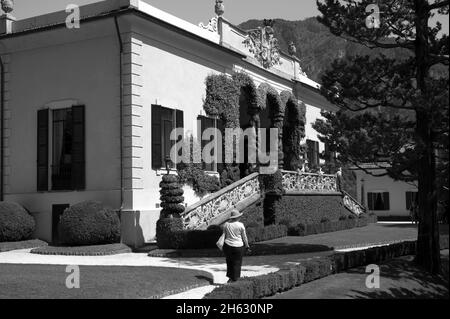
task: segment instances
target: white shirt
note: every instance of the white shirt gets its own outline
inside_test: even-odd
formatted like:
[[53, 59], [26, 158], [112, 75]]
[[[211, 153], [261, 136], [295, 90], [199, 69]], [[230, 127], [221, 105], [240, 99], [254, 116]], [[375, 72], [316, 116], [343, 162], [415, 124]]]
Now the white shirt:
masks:
[[228, 246], [235, 247], [242, 247], [244, 246], [248, 247], [248, 242], [246, 234], [245, 227], [241, 222], [228, 222], [224, 224], [225, 242]]

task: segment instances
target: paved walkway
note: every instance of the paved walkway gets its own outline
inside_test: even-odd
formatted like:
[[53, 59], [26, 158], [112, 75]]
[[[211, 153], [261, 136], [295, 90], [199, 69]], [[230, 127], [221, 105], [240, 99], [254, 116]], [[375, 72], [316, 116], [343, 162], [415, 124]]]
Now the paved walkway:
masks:
[[[24, 249], [0, 253], [0, 264], [41, 264], [64, 265], [97, 265], [120, 266], [154, 266], [202, 270], [208, 272], [214, 284], [221, 284], [226, 283], [226, 265], [223, 257], [207, 258], [166, 258], [148, 257], [146, 253], [129, 253], [116, 255], [91, 257], [83, 256], [63, 256], [30, 254], [30, 249]], [[344, 250], [360, 249], [405, 240], [415, 240], [417, 235], [417, 229], [414, 225], [376, 224], [365, 227], [331, 233], [321, 234], [304, 237], [289, 237], [265, 242], [269, 245], [275, 246], [297, 244], [326, 245], [330, 247], [335, 247], [335, 250]], [[271, 256], [253, 256], [245, 257], [242, 269], [242, 276], [256, 276], [274, 272], [298, 263], [302, 260], [322, 256], [331, 255], [333, 251], [322, 252]], [[211, 285], [173, 296], [181, 299], [190, 298], [201, 298], [215, 286]]]

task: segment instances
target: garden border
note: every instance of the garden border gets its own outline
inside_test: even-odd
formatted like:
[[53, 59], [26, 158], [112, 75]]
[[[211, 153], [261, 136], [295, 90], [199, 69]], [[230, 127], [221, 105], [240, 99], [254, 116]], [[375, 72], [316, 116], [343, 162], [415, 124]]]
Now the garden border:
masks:
[[[280, 270], [270, 274], [253, 277], [245, 277], [236, 282], [218, 287], [204, 297], [204, 299], [258, 299], [274, 295], [291, 289], [302, 284], [353, 268], [375, 263], [383, 262], [397, 257], [415, 254], [417, 241], [406, 241], [384, 246], [346, 252], [339, 252], [330, 256], [314, 258], [302, 262], [290, 268]], [[440, 237], [441, 249], [448, 249], [449, 240], [447, 235]]]
[[61, 246], [48, 246], [36, 248], [31, 250], [30, 253], [34, 254], [47, 255], [78, 256], [104, 256], [120, 254], [127, 253], [131, 253], [133, 249], [123, 244], [106, 244], [104, 245], [78, 246], [69, 247]]

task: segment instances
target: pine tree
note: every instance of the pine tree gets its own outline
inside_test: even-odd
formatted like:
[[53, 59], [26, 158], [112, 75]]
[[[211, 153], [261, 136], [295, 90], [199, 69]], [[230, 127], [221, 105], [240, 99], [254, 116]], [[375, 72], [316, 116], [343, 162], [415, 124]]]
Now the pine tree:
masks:
[[[322, 135], [321, 139], [332, 144], [330, 151], [339, 151], [341, 160], [356, 164], [364, 162], [376, 162], [383, 158], [392, 165], [386, 173], [396, 179], [410, 181], [417, 178], [419, 194], [419, 210], [420, 220], [418, 236], [416, 262], [435, 274], [440, 271], [439, 233], [436, 208], [438, 188], [437, 184], [436, 167], [442, 160], [435, 155], [445, 153], [445, 149], [436, 151], [447, 143], [448, 135], [448, 106], [448, 79], [433, 77], [433, 68], [439, 65], [449, 65], [449, 50], [448, 35], [440, 35], [442, 25], [438, 22], [431, 26], [431, 18], [436, 14], [449, 15], [449, 1], [443, 0], [430, 1], [424, 0], [379, 0], [374, 4], [374, 0], [319, 0], [317, 4], [322, 16], [317, 19], [337, 36], [382, 52], [377, 57], [355, 56], [337, 60], [322, 78], [322, 93], [328, 100], [348, 112], [340, 111], [336, 115], [326, 114], [327, 122], [322, 121], [316, 122], [316, 127]], [[387, 52], [401, 48], [407, 53], [403, 59], [389, 58]]]

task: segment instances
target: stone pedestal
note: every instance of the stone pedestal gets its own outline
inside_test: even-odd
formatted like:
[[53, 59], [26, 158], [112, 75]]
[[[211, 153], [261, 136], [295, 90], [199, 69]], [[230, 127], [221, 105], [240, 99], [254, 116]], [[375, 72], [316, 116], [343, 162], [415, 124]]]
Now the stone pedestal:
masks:
[[16, 20], [16, 18], [10, 14], [7, 13], [0, 16], [0, 35], [9, 34], [13, 32], [13, 25]]

